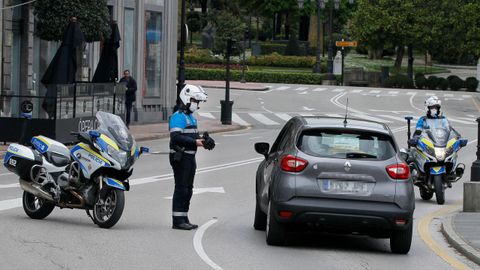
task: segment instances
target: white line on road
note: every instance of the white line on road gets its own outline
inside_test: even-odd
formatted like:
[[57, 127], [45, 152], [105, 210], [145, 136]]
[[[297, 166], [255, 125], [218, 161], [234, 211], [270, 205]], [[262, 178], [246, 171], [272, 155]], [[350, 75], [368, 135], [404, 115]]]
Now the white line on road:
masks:
[[314, 114], [308, 113], [299, 113], [300, 115], [305, 117], [316, 116]]
[[19, 187], [19, 184], [17, 183], [13, 183], [15, 184], [8, 184], [0, 185], [0, 189], [15, 188]]
[[204, 234], [208, 228], [217, 222], [217, 219], [213, 219], [204, 224], [196, 231], [194, 236], [193, 241], [194, 248], [199, 257], [208, 265], [213, 269], [218, 270], [222, 270], [222, 268], [210, 259], [204, 250], [204, 249], [202, 245], [202, 239]]
[[425, 112], [423, 111], [425, 110], [420, 109], [414, 105], [413, 100], [416, 95], [416, 93], [415, 93], [413, 94], [412, 94], [409, 101], [410, 101], [410, 103], [411, 107], [419, 111]]
[[398, 91], [389, 91], [388, 94], [397, 94], [400, 92]]
[[416, 92], [407, 92], [407, 95], [411, 95], [416, 94]]
[[402, 117], [395, 116], [389, 115], [383, 115], [383, 114], [378, 116], [383, 117], [395, 120], [397, 121], [406, 122], [406, 120]]
[[250, 126], [250, 124], [242, 119], [242, 118], [239, 117], [238, 114], [234, 113], [232, 115], [232, 120], [233, 122], [238, 124], [241, 125], [246, 126]]
[[382, 92], [379, 90], [372, 90], [370, 91], [369, 92], [369, 93], [373, 94], [377, 94]]
[[311, 91], [317, 92], [321, 92], [327, 90], [327, 88], [316, 88]]
[[454, 95], [452, 94], [444, 94], [444, 97], [454, 97]]
[[268, 125], [278, 125], [280, 124], [268, 118], [264, 115], [260, 113], [249, 113], [250, 116], [263, 124]]
[[200, 116], [211, 119], [215, 119], [215, 116], [214, 118], [213, 114], [206, 112], [198, 112], [199, 116]]
[[359, 118], [382, 123], [392, 123], [392, 121], [379, 118], [371, 116], [361, 113], [355, 113], [353, 115]]
[[428, 92], [424, 95], [429, 96], [435, 96], [435, 93], [429, 92]]
[[6, 200], [0, 201], [0, 211], [7, 210], [19, 207], [23, 206], [22, 205], [22, 200], [21, 198], [17, 198], [17, 199]]
[[342, 117], [342, 115], [338, 114], [325, 114], [326, 116], [331, 117]]
[[335, 89], [331, 91], [334, 92], [338, 92], [336, 93], [341, 92], [345, 91], [345, 89]]
[[462, 98], [470, 98], [473, 96], [469, 95], [462, 95]]
[[352, 93], [360, 93], [364, 91], [361, 89], [355, 89], [350, 92]]
[[308, 111], [314, 111], [315, 109], [304, 106], [303, 105], [302, 109]]
[[289, 121], [292, 117], [289, 115], [285, 113], [276, 113], [275, 115], [279, 118], [285, 121]]
[[[193, 195], [197, 195], [205, 193], [219, 193], [224, 194], [225, 192], [224, 188], [222, 187], [212, 187], [210, 188], [194, 188], [193, 191]], [[174, 197], [170, 196], [167, 196], [169, 197], [164, 197], [164, 199], [166, 199], [170, 200]]]
[[286, 86], [282, 86], [274, 90], [280, 90], [280, 91], [289, 89], [291, 87]]
[[308, 93], [308, 91], [305, 91], [298, 94], [303, 95], [309, 94]]
[[299, 87], [294, 90], [296, 91], [303, 91], [308, 89], [308, 87]]
[[462, 124], [475, 125], [475, 122], [473, 121], [469, 122], [461, 120], [455, 118], [447, 117], [448, 121], [460, 123]]

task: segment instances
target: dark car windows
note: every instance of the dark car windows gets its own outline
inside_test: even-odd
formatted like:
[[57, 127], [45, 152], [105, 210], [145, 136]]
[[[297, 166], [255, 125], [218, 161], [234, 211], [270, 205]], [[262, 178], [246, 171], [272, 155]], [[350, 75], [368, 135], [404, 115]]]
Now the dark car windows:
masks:
[[379, 134], [354, 131], [344, 132], [346, 131], [324, 130], [309, 130], [303, 132], [299, 139], [297, 146], [300, 150], [309, 155], [323, 157], [339, 158], [358, 159], [368, 159], [385, 160], [393, 157], [395, 153], [395, 149], [390, 138], [387, 136]]
[[291, 121], [289, 121], [282, 129], [279, 134], [274, 143], [272, 146], [270, 153], [271, 154], [278, 151], [281, 147], [280, 146], [281, 142], [284, 141], [285, 136], [289, 134], [288, 133], [292, 127], [293, 126], [293, 122]]

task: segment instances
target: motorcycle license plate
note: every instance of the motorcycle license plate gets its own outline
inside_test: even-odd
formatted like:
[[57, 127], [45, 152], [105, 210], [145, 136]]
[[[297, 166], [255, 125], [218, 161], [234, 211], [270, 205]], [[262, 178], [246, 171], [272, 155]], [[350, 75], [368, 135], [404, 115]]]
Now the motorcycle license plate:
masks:
[[369, 189], [369, 183], [367, 183], [359, 181], [354, 181], [332, 180], [323, 180], [322, 186], [322, 190], [325, 192], [331, 193], [346, 194], [364, 194], [368, 193]]

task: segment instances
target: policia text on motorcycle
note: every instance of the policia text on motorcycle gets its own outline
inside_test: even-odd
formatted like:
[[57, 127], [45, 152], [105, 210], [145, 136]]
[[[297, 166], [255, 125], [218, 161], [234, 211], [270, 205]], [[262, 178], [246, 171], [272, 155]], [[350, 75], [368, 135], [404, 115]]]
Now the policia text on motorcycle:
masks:
[[192, 85], [185, 85], [181, 91], [179, 96], [182, 103], [177, 111], [171, 116], [169, 124], [170, 136], [170, 151], [169, 160], [174, 172], [175, 186], [173, 197], [172, 213], [173, 221], [172, 229], [189, 230], [195, 229], [199, 226], [190, 223], [188, 216], [190, 202], [193, 192], [193, 184], [196, 167], [195, 155], [198, 147], [203, 147], [209, 150], [214, 149], [215, 143], [209, 136], [208, 133], [204, 133], [203, 137], [200, 136], [197, 127], [197, 121], [193, 114], [199, 107], [199, 102], [207, 102], [207, 95], [202, 88]]

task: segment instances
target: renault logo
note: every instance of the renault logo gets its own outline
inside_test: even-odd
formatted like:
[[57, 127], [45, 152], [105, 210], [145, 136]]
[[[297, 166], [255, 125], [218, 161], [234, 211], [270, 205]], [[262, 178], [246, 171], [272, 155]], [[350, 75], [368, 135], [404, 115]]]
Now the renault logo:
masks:
[[346, 172], [349, 172], [350, 171], [352, 166], [350, 162], [348, 161], [346, 161], [344, 165], [344, 168]]

